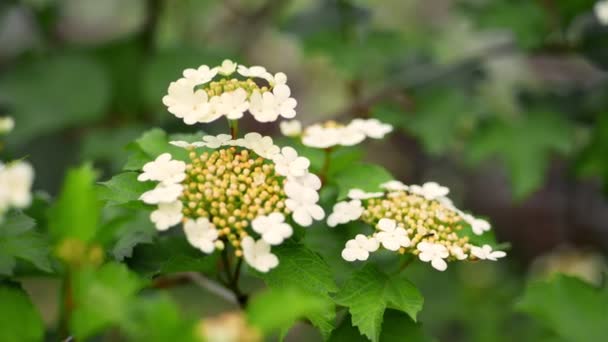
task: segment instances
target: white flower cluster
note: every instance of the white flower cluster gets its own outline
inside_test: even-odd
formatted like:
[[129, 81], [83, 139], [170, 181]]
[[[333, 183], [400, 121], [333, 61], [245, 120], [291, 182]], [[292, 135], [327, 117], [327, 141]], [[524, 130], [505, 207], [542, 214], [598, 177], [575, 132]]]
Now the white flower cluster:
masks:
[[2, 221], [3, 215], [5, 212], [11, 208], [23, 209], [29, 206], [32, 200], [31, 189], [34, 177], [34, 171], [30, 164], [22, 161], [17, 161], [7, 164], [0, 163], [0, 221]]
[[422, 185], [406, 185], [401, 182], [394, 180], [381, 184], [382, 192], [367, 192], [360, 189], [351, 189], [348, 194], [349, 200], [336, 203], [332, 212], [328, 217], [327, 223], [331, 227], [360, 219], [374, 226], [375, 231], [370, 237], [360, 234], [346, 243], [342, 256], [346, 261], [366, 260], [371, 252], [378, 250], [380, 246], [388, 250], [402, 253], [409, 252], [417, 256], [422, 262], [430, 262], [435, 269], [442, 271], [446, 269], [448, 260], [496, 260], [505, 256], [506, 252], [493, 250], [490, 245], [476, 246], [468, 242], [468, 237], [463, 238], [455, 233], [463, 228], [465, 222], [470, 226], [473, 233], [479, 235], [491, 229], [490, 224], [484, 220], [465, 213], [456, 208], [448, 197], [449, 189], [434, 182], [428, 182]]
[[597, 18], [601, 25], [608, 25], [608, 0], [601, 0], [603, 1], [598, 1], [594, 6], [594, 11]]
[[0, 134], [5, 134], [9, 133], [14, 129], [15, 123], [13, 118], [11, 117], [3, 117], [1, 118], [0, 119]]
[[288, 136], [300, 136], [304, 145], [315, 148], [330, 148], [334, 146], [352, 146], [360, 143], [367, 138], [380, 139], [393, 130], [391, 125], [383, 123], [376, 119], [355, 119], [347, 125], [343, 125], [333, 121], [329, 121], [322, 124], [315, 124], [308, 127], [302, 131], [302, 127], [300, 122], [296, 120], [282, 122], [280, 126], [282, 134]]
[[[242, 256], [249, 265], [261, 272], [266, 272], [278, 265], [278, 258], [270, 252], [271, 245], [279, 245], [293, 234], [293, 229], [286, 220], [286, 214], [290, 214], [293, 221], [302, 226], [309, 226], [316, 220], [322, 220], [326, 214], [318, 204], [321, 181], [317, 176], [309, 172], [310, 160], [298, 155], [295, 149], [288, 147], [281, 148], [273, 143], [272, 138], [255, 133], [248, 133], [241, 139], [232, 139], [229, 135], [207, 136], [197, 142], [174, 141], [170, 144], [189, 149], [192, 161], [191, 165], [175, 159], [168, 153], [161, 154], [153, 161], [145, 164], [137, 180], [158, 182], [155, 188], [142, 194], [140, 198], [145, 203], [159, 206], [151, 214], [150, 218], [161, 232], [184, 221], [184, 231], [190, 244], [206, 253], [211, 253], [217, 248], [223, 248], [228, 235], [232, 237], [231, 243], [237, 248], [237, 256]], [[201, 147], [216, 149], [215, 156], [198, 155], [195, 149]], [[251, 232], [243, 231], [248, 226], [261, 237], [256, 241], [250, 236]], [[230, 203], [249, 203], [244, 207], [236, 207]], [[250, 151], [259, 157], [251, 156]]]
[[[167, 107], [169, 112], [181, 119], [188, 125], [199, 123], [209, 123], [223, 116], [230, 120], [241, 119], [248, 110], [258, 122], [271, 122], [276, 120], [279, 116], [290, 119], [295, 117], [296, 100], [292, 98], [286, 75], [280, 72], [273, 75], [263, 67], [259, 66], [247, 67], [226, 59], [220, 66], [212, 67], [203, 65], [196, 69], [186, 69], [183, 73], [183, 77], [173, 82], [169, 86], [167, 95], [163, 97], [163, 102]], [[266, 83], [262, 87], [257, 83]]]

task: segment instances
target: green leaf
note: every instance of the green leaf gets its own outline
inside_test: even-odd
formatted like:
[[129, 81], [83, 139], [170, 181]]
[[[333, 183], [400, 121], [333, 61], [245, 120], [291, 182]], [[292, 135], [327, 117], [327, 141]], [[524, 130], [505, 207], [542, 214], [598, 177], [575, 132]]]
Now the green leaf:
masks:
[[111, 202], [115, 204], [123, 204], [134, 201], [138, 201], [140, 196], [145, 192], [152, 189], [154, 186], [154, 182], [139, 182], [137, 179], [139, 173], [133, 172], [125, 172], [115, 176], [108, 181], [100, 183], [105, 186], [100, 191], [100, 198]]
[[[432, 339], [425, 335], [421, 325], [413, 321], [407, 314], [394, 310], [387, 310], [384, 315], [384, 321], [382, 325], [382, 330], [379, 341], [396, 342], [406, 341], [411, 342], [421, 342], [432, 341]], [[343, 342], [368, 341], [368, 339], [361, 335], [357, 329], [351, 325], [351, 317], [347, 315], [336, 330], [331, 335], [329, 342]]]
[[372, 265], [368, 265], [361, 270], [356, 272], [351, 279], [347, 281], [335, 298], [336, 303], [348, 307], [354, 325], [358, 327], [360, 332], [373, 341], [379, 341], [384, 312], [388, 308], [400, 310], [408, 314], [415, 321], [417, 314], [422, 308], [423, 298], [419, 291], [407, 280], [402, 278], [390, 277], [382, 272]]
[[553, 153], [564, 154], [569, 153], [572, 147], [572, 140], [573, 132], [569, 122], [564, 119], [557, 113], [543, 113], [541, 114], [530, 114], [524, 117], [508, 122], [498, 122], [480, 131], [467, 151], [469, 160], [475, 163], [491, 157], [497, 157], [503, 161], [509, 172], [515, 198], [521, 199], [528, 195], [542, 185], [547, 167]]
[[351, 165], [349, 168], [335, 174], [334, 179], [338, 186], [339, 190], [338, 199], [342, 199], [346, 197], [350, 189], [356, 188], [371, 192], [380, 190], [380, 184], [392, 180], [393, 177], [387, 170], [380, 166], [371, 164], [365, 164], [364, 163]]
[[96, 174], [90, 165], [85, 165], [79, 168], [69, 170], [63, 184], [61, 192], [57, 201], [49, 210], [49, 230], [53, 238], [57, 241], [67, 238], [74, 238], [85, 242], [89, 242], [95, 237], [98, 227], [101, 206], [95, 185]]
[[37, 59], [22, 63], [8, 69], [6, 74], [0, 77], [0, 103], [6, 103], [7, 107], [11, 110], [9, 114], [17, 118], [17, 124], [11, 138], [18, 142], [27, 140], [34, 136], [52, 132], [66, 127], [94, 122], [103, 116], [109, 100], [109, 81], [103, 69], [93, 60], [83, 55], [55, 55]]
[[328, 302], [323, 299], [309, 292], [296, 289], [290, 287], [288, 288], [276, 288], [267, 290], [262, 293], [257, 295], [248, 303], [247, 310], [248, 321], [254, 326], [261, 330], [264, 335], [268, 335], [275, 332], [291, 327], [296, 320], [300, 318], [323, 315], [327, 308]]
[[598, 115], [597, 121], [593, 129], [592, 137], [587, 145], [579, 155], [577, 163], [577, 170], [580, 175], [585, 176], [600, 176], [603, 181], [605, 189], [608, 189], [608, 153], [605, 152], [608, 150], [608, 113]]
[[124, 170], [134, 171], [141, 170], [144, 165], [155, 158], [164, 153], [170, 153], [173, 159], [186, 160], [187, 158], [187, 152], [185, 149], [174, 146], [168, 143], [174, 139], [169, 137], [162, 129], [155, 128], [144, 133], [128, 147], [133, 153], [129, 158], [125, 167]]
[[531, 281], [527, 286], [522, 299], [517, 305], [518, 309], [533, 316], [564, 339], [571, 341], [600, 341], [605, 339], [608, 325], [608, 288], [598, 289], [577, 278], [561, 275], [557, 275], [551, 279]]
[[44, 337], [44, 324], [40, 314], [24, 291], [18, 289], [2, 286], [0, 289], [0, 341], [7, 342], [26, 342], [31, 341], [33, 342], [42, 341]]
[[50, 247], [48, 242], [43, 235], [35, 231], [35, 221], [22, 213], [15, 212], [8, 215], [0, 225], [0, 274], [5, 275], [12, 275], [17, 259], [21, 259], [31, 263], [41, 270], [48, 272], [52, 271], [51, 264], [49, 259]]
[[291, 243], [286, 243], [272, 250], [277, 255], [280, 261], [279, 266], [268, 273], [261, 275], [269, 287], [273, 289], [288, 288], [294, 288], [306, 293], [313, 295], [327, 303], [324, 311], [311, 313], [306, 316], [321, 332], [326, 338], [334, 328], [335, 310], [330, 294], [338, 290], [328, 264], [319, 255], [302, 245]]
[[[134, 247], [140, 244], [147, 243], [152, 243], [157, 232], [149, 218], [148, 211], [125, 209], [112, 206], [104, 208], [105, 216], [115, 215], [106, 221], [99, 230], [95, 240], [103, 244], [109, 250], [116, 260], [121, 261], [125, 258], [131, 257]], [[115, 211], [119, 213], [111, 213]]]
[[72, 280], [75, 306], [70, 324], [71, 330], [77, 339], [83, 340], [94, 335], [106, 327], [119, 324], [128, 321], [134, 295], [143, 287], [144, 283], [134, 274], [129, 271], [125, 265], [111, 263], [105, 265], [98, 269], [86, 268], [75, 274]]

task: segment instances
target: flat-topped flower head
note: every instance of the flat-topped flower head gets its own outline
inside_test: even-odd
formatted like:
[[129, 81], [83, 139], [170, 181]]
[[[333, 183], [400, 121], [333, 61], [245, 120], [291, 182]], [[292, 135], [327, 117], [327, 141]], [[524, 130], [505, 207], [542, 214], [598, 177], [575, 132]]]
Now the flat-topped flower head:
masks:
[[157, 183], [156, 187], [142, 194], [140, 198], [145, 203], [158, 206], [150, 215], [151, 220], [161, 232], [182, 222], [187, 239], [191, 245], [207, 254], [230, 243], [237, 257], [244, 256], [249, 265], [264, 273], [278, 264], [278, 260], [270, 251], [271, 246], [278, 245], [293, 234], [292, 221], [304, 227], [311, 225], [313, 221], [323, 219], [325, 214], [318, 204], [320, 180], [308, 171], [309, 161], [290, 147], [279, 148], [271, 138], [257, 133], [249, 133], [240, 139], [232, 139], [230, 135], [205, 136], [199, 143], [189, 143], [175, 140], [172, 145], [184, 147], [188, 152], [188, 161], [175, 160], [169, 153], [164, 153], [145, 165], [137, 180], [144, 182], [152, 181]]
[[[376, 119], [356, 119], [346, 125], [333, 121], [328, 121], [324, 123], [310, 126], [303, 130], [302, 135], [302, 143], [307, 146], [311, 147], [324, 149], [336, 146], [352, 146], [360, 143], [367, 138], [380, 139], [393, 130], [392, 126], [388, 124], [383, 123]], [[283, 132], [284, 135], [291, 135]], [[295, 136], [300, 134], [290, 134]]]
[[[490, 224], [486, 221], [465, 213], [455, 207], [450, 199], [445, 196], [449, 193], [449, 189], [434, 182], [429, 182], [422, 185], [406, 185], [398, 181], [388, 181], [379, 187], [384, 191], [366, 192], [360, 189], [351, 189], [348, 194], [350, 200], [339, 202], [334, 205], [333, 212], [329, 215], [327, 224], [331, 227], [356, 220], [368, 223], [375, 231], [368, 236], [360, 234], [360, 238], [348, 242], [342, 257], [348, 261], [368, 259], [360, 246], [365, 239], [373, 239], [384, 249], [402, 254], [408, 253], [418, 257], [421, 261], [430, 263], [433, 268], [444, 272], [449, 262], [467, 260], [495, 260], [506, 255], [505, 252], [492, 250], [490, 246], [476, 246], [470, 242], [471, 233], [480, 234], [490, 229]], [[464, 228], [469, 226], [470, 230]]]
[[183, 76], [170, 84], [167, 95], [163, 97], [163, 102], [167, 107], [169, 112], [181, 119], [188, 125], [199, 123], [209, 123], [223, 116], [230, 120], [236, 120], [242, 118], [248, 111], [257, 121], [264, 122], [276, 121], [279, 117], [294, 118], [296, 114], [295, 109], [297, 103], [295, 99], [291, 97], [291, 91], [287, 83], [287, 76], [283, 73], [270, 74], [264, 67], [258, 66], [247, 67], [226, 59], [221, 65], [213, 67], [203, 65], [197, 68], [189, 68], [183, 71]]

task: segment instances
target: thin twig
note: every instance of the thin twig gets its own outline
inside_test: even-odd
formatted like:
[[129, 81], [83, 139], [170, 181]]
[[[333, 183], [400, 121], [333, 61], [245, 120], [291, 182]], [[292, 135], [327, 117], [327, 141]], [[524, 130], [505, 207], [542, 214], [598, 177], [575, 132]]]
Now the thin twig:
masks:
[[178, 273], [169, 277], [160, 277], [155, 279], [152, 283], [151, 287], [157, 289], [165, 289], [188, 284], [194, 284], [222, 298], [231, 303], [238, 304], [236, 296], [229, 290], [225, 287], [199, 273], [193, 272], [185, 272], [183, 273]]

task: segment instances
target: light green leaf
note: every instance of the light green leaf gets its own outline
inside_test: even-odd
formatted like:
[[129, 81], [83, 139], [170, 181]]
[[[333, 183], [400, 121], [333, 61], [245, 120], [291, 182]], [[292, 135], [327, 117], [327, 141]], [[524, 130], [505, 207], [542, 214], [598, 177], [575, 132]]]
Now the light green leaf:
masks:
[[322, 298], [315, 295], [309, 292], [287, 287], [289, 288], [276, 288], [267, 290], [262, 293], [257, 295], [248, 303], [247, 310], [248, 321], [254, 326], [258, 328], [265, 336], [283, 329], [287, 329], [292, 326], [297, 319], [307, 317], [323, 315], [329, 303]]
[[422, 308], [423, 298], [419, 291], [406, 279], [388, 276], [372, 265], [368, 265], [361, 270], [356, 272], [335, 297], [336, 303], [348, 307], [352, 318], [353, 325], [357, 326], [360, 332], [373, 341], [379, 341], [384, 312], [388, 308], [396, 309], [406, 313], [415, 321], [417, 314]]
[[597, 289], [579, 279], [563, 275], [556, 275], [552, 279], [532, 281], [528, 284], [523, 297], [517, 305], [518, 309], [533, 316], [564, 339], [571, 341], [603, 341], [606, 337], [606, 327], [608, 327], [608, 288]]
[[337, 292], [337, 287], [328, 264], [317, 254], [302, 245], [291, 243], [286, 243], [272, 250], [277, 255], [280, 261], [279, 266], [268, 273], [261, 275], [269, 287], [274, 289], [287, 288], [295, 288], [303, 292], [313, 295], [322, 300], [326, 303], [325, 310], [308, 314], [306, 317], [318, 328], [325, 337], [329, 336], [334, 327], [335, 313], [335, 308], [329, 293]]
[[336, 173], [333, 179], [337, 183], [339, 190], [338, 199], [342, 199], [346, 197], [350, 189], [356, 188], [371, 192], [381, 190], [380, 184], [392, 180], [393, 177], [387, 170], [380, 166], [371, 164], [364, 164], [354, 164], [340, 172]]
[[141, 182], [137, 180], [138, 173], [134, 172], [125, 172], [115, 176], [108, 181], [100, 183], [105, 187], [100, 189], [100, 198], [111, 202], [115, 204], [123, 204], [134, 201], [138, 201], [140, 196], [145, 192], [154, 188], [154, 182]]
[[0, 341], [7, 342], [33, 342], [42, 341], [44, 336], [44, 324], [40, 314], [28, 297], [22, 290], [2, 286], [0, 289]]
[[187, 158], [187, 150], [169, 144], [169, 142], [173, 140], [173, 137], [168, 137], [166, 133], [161, 129], [155, 128], [144, 133], [127, 148], [133, 153], [129, 157], [125, 170], [134, 171], [141, 170], [145, 163], [155, 159], [155, 158], [164, 153], [170, 153], [173, 159], [186, 160]]
[[61, 192], [57, 201], [49, 210], [49, 231], [54, 239], [58, 241], [67, 238], [74, 238], [85, 242], [89, 242], [94, 238], [98, 228], [100, 212], [101, 207], [97, 192], [95, 185], [96, 174], [90, 165], [85, 165], [79, 168], [69, 170], [63, 184]]
[[22, 213], [15, 212], [8, 215], [0, 225], [0, 274], [7, 275], [12, 275], [17, 259], [21, 259], [30, 262], [40, 269], [47, 272], [51, 272], [52, 270], [49, 258], [50, 250], [49, 244], [42, 234], [40, 234], [34, 230], [35, 226], [35, 221]]
[[0, 103], [5, 103], [13, 110], [9, 114], [16, 118], [17, 124], [11, 138], [18, 142], [29, 139], [34, 136], [52, 132], [66, 127], [93, 122], [102, 117], [109, 101], [109, 81], [101, 66], [91, 59], [83, 55], [58, 55], [47, 56], [19, 64], [13, 68], [9, 68], [0, 80]]
[[137, 291], [143, 287], [144, 283], [134, 274], [129, 271], [125, 265], [111, 263], [105, 265], [98, 269], [88, 268], [82, 270], [75, 274], [72, 280], [75, 309], [70, 322], [71, 330], [77, 339], [83, 340], [94, 335], [106, 327], [119, 324], [128, 321], [133, 299]]

